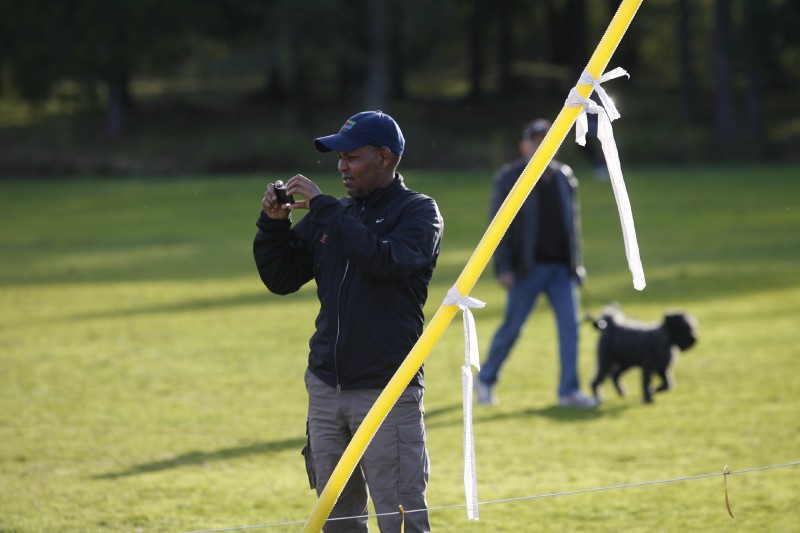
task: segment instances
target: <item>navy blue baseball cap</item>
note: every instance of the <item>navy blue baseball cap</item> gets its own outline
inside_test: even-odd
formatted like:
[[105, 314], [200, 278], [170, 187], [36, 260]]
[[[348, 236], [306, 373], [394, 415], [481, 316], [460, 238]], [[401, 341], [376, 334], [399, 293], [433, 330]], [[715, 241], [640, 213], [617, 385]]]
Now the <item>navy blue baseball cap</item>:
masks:
[[399, 126], [390, 116], [378, 110], [361, 112], [353, 116], [345, 122], [338, 133], [315, 139], [314, 143], [317, 150], [321, 152], [348, 152], [369, 145], [380, 147], [386, 146], [394, 153], [399, 155], [403, 153], [405, 141]]

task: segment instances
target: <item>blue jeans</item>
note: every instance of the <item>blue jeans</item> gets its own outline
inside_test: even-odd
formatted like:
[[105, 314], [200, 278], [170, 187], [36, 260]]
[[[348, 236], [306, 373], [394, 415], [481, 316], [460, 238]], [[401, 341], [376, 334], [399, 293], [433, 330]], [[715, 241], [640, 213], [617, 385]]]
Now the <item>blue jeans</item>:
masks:
[[580, 390], [577, 366], [578, 342], [578, 312], [579, 308], [577, 282], [570, 274], [568, 265], [559, 263], [536, 263], [530, 273], [523, 277], [516, 278], [513, 286], [508, 295], [503, 322], [495, 334], [490, 347], [488, 358], [481, 366], [479, 380], [491, 385], [497, 381], [500, 369], [510, 352], [526, 319], [533, 309], [540, 293], [544, 292], [553, 308], [558, 329], [560, 365], [561, 369], [558, 396], [565, 396]]

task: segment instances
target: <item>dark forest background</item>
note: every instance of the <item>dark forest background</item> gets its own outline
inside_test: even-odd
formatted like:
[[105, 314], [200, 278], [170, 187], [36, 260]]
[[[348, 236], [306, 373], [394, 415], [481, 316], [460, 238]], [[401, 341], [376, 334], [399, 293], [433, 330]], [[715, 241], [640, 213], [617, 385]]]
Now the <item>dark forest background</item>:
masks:
[[[301, 170], [317, 160], [310, 139], [335, 131], [346, 118], [362, 109], [383, 109], [400, 121], [408, 142], [404, 165], [434, 167], [491, 166], [513, 155], [520, 125], [536, 115], [554, 119], [620, 3], [612, 0], [77, 0], [71, 2], [0, 0], [0, 176], [91, 174], [166, 174]], [[624, 161], [646, 164], [794, 161], [800, 160], [800, 3], [795, 0], [645, 0], [608, 67], [624, 67], [632, 76], [605, 84], [623, 115], [614, 125]]]

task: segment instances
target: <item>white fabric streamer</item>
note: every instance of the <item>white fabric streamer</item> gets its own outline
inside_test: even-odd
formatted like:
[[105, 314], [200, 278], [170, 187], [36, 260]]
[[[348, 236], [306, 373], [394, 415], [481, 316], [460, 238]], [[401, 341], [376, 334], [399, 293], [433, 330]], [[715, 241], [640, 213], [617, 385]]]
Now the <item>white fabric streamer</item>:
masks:
[[576, 121], [576, 142], [585, 147], [588, 128], [587, 113], [598, 114], [598, 138], [601, 143], [608, 169], [620, 217], [628, 265], [633, 277], [633, 284], [636, 290], [643, 290], [646, 284], [637, 241], [632, 212], [623, 177], [611, 122], [620, 116], [611, 99], [600, 84], [606, 81], [628, 74], [623, 68], [616, 68], [596, 80], [585, 70], [579, 80], [579, 84], [592, 85], [604, 106], [601, 106], [589, 99], [583, 98], [578, 92], [576, 88], [572, 88], [565, 103], [567, 107], [583, 107]]
[[622, 67], [618, 67], [600, 76], [600, 80], [595, 80], [588, 71], [584, 71], [579, 79], [578, 84], [592, 85], [594, 90], [600, 99], [607, 113], [611, 122], [621, 117], [612, 100], [601, 84], [607, 81], [623, 76], [631, 77]]
[[478, 520], [479, 516], [474, 441], [472, 419], [472, 406], [473, 376], [471, 366], [480, 369], [480, 362], [476, 327], [471, 308], [483, 308], [486, 303], [471, 297], [462, 295], [454, 285], [449, 290], [444, 300], [444, 305], [455, 305], [463, 311], [465, 350], [465, 360], [462, 369], [462, 391], [464, 434], [464, 478], [467, 515], [469, 520]]

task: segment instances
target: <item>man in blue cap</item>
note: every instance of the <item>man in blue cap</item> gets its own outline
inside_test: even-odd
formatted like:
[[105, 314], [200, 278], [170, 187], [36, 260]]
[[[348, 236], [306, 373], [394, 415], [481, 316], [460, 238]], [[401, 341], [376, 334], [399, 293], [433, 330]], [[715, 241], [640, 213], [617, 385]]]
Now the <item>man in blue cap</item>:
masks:
[[[320, 307], [311, 339], [305, 381], [309, 399], [307, 427], [309, 439], [304, 454], [311, 484], [320, 494], [358, 427], [422, 333], [427, 290], [440, 249], [443, 221], [434, 199], [408, 189], [397, 169], [405, 144], [401, 129], [391, 117], [379, 111], [366, 111], [350, 117], [336, 134], [315, 139], [316, 150], [338, 154], [338, 169], [348, 196], [340, 199], [324, 194], [312, 180], [299, 174], [288, 180], [285, 191], [291, 203], [280, 203], [273, 184], [269, 184], [263, 198], [253, 255], [262, 281], [271, 292], [283, 295], [292, 293], [314, 278]], [[327, 521], [323, 531], [367, 531], [368, 495], [372, 497], [381, 531], [400, 531], [399, 507], [409, 511], [405, 516], [405, 532], [430, 531], [425, 494], [430, 473], [423, 416], [424, 375], [421, 367], [378, 430], [334, 507], [330, 518], [359, 517]], [[295, 209], [308, 209], [308, 214], [292, 228], [291, 213]]]

